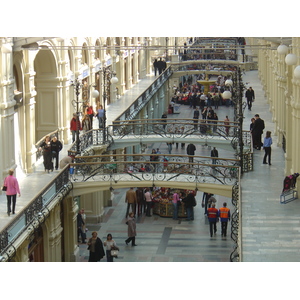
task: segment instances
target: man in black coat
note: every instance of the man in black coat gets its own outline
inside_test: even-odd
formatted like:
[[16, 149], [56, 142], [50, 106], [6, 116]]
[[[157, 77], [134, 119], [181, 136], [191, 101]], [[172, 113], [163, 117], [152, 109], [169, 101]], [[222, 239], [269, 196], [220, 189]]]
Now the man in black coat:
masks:
[[261, 137], [263, 133], [263, 131], [265, 127], [264, 120], [261, 119], [257, 113], [255, 116], [255, 119], [252, 130], [253, 142], [253, 147], [258, 150], [261, 150], [261, 146], [263, 145], [261, 141]]
[[190, 155], [189, 160], [189, 162], [193, 162], [193, 155], [195, 154], [196, 148], [194, 144], [189, 144], [187, 147], [187, 155]]
[[194, 220], [194, 206], [196, 206], [196, 202], [194, 193], [192, 192], [194, 191], [189, 191], [188, 195], [182, 200], [185, 205], [185, 206], [187, 210], [187, 221]]
[[213, 157], [212, 162], [212, 164], [216, 164], [217, 160], [216, 157], [218, 157], [218, 151], [214, 146], [213, 149], [211, 151], [211, 157]]
[[253, 91], [252, 87], [249, 87], [246, 92], [245, 95], [245, 96], [247, 100], [248, 109], [251, 110], [252, 104], [252, 103], [255, 99], [254, 89]]

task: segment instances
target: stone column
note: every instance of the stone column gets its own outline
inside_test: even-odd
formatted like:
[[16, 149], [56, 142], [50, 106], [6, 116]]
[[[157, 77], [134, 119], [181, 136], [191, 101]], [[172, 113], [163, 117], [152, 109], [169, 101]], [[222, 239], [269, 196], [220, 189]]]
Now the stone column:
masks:
[[5, 176], [7, 176], [7, 171], [11, 168], [16, 168], [15, 157], [15, 150], [14, 137], [15, 133], [14, 122], [14, 105], [17, 103], [14, 99], [14, 89], [13, 66], [13, 53], [6, 53], [2, 52], [2, 44], [4, 44], [4, 41], [0, 40], [0, 71], [1, 75], [0, 90], [0, 102], [1, 118], [0, 129], [1, 127], [0, 136], [0, 141], [2, 149], [0, 156], [0, 164], [1, 172], [0, 179], [2, 183]]
[[99, 191], [93, 193], [82, 195], [80, 197], [80, 205], [79, 209], [84, 208], [86, 215], [87, 219], [87, 223], [99, 223], [101, 222], [103, 217], [105, 204], [103, 203], [107, 203], [105, 199], [106, 199], [106, 195], [104, 191]]
[[77, 218], [78, 206], [71, 196], [69, 196], [63, 199], [63, 208], [64, 222], [63, 226], [64, 230], [64, 249], [65, 261], [67, 262], [71, 262], [78, 261], [79, 259], [79, 250], [77, 240]]
[[44, 224], [42, 224], [44, 240], [44, 257], [45, 261], [50, 262], [60, 262], [62, 254], [61, 249], [62, 232], [63, 230], [60, 216], [61, 212], [60, 205], [59, 201], [56, 206], [51, 209], [49, 217], [46, 220]]

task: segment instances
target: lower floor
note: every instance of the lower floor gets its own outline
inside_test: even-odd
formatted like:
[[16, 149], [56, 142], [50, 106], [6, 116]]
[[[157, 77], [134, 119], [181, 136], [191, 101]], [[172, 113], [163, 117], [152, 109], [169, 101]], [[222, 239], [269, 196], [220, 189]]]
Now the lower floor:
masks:
[[[209, 225], [208, 220], [201, 205], [203, 192], [198, 192], [196, 196], [197, 205], [194, 208], [194, 221], [187, 221], [185, 217], [174, 220], [170, 217], [163, 217], [151, 213], [151, 217], [146, 216], [144, 212], [136, 215], [137, 233], [136, 240], [137, 248], [125, 243], [127, 236], [126, 213], [127, 205], [125, 202], [125, 196], [127, 189], [119, 189], [114, 191], [114, 198], [112, 207], [106, 207], [105, 216], [102, 222], [98, 224], [87, 224], [87, 238], [90, 238], [93, 231], [97, 231], [101, 240], [105, 241], [108, 233], [110, 233], [120, 249], [119, 256], [115, 261], [120, 262], [229, 262], [231, 253], [233, 249], [234, 244], [230, 236], [230, 223], [228, 226], [226, 238], [221, 236], [221, 224], [217, 223], [217, 233], [210, 238]], [[88, 261], [89, 255], [86, 244], [79, 243], [79, 261], [84, 262]], [[221, 196], [215, 196], [217, 201], [216, 208], [222, 207], [224, 201], [228, 203], [228, 207], [232, 209], [231, 199]], [[100, 262], [107, 262], [105, 258]]]

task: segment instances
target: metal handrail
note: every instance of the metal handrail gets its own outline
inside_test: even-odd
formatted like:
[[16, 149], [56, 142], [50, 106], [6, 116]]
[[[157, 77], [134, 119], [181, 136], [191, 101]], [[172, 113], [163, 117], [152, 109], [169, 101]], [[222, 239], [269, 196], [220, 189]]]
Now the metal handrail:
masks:
[[69, 169], [67, 166], [38, 193], [32, 199], [15, 217], [13, 221], [0, 231], [0, 255], [2, 258], [0, 261], [8, 261], [15, 253], [13, 245], [20, 236], [26, 232], [30, 235], [34, 229], [44, 222], [49, 215], [49, 211], [48, 207], [51, 206], [52, 201], [59, 195], [62, 195], [61, 199], [68, 194], [72, 187], [72, 184], [69, 178]]

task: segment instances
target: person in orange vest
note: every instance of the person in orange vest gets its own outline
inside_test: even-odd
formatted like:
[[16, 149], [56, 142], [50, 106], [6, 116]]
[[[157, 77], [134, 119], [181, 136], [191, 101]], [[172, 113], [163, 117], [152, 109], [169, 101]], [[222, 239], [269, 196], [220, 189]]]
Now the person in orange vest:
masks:
[[216, 224], [218, 220], [218, 209], [215, 208], [215, 202], [214, 204], [213, 202], [211, 207], [207, 209], [207, 214], [209, 222], [210, 228], [210, 234], [211, 238], [213, 235], [213, 231], [216, 234], [217, 231]]
[[225, 237], [226, 237], [227, 231], [228, 220], [229, 222], [230, 220], [230, 210], [231, 209], [227, 208], [227, 204], [228, 203], [224, 202], [223, 205], [224, 206], [219, 209], [219, 215], [221, 223], [221, 235]]

